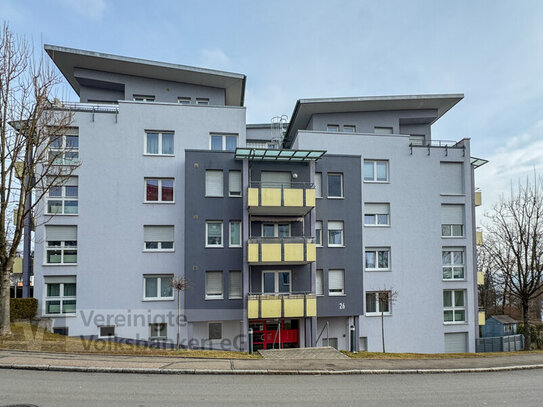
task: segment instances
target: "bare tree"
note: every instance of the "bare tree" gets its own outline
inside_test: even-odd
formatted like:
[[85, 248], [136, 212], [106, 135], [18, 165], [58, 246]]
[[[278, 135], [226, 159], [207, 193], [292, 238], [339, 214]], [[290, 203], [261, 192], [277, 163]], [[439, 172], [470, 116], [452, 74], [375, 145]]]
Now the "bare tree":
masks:
[[392, 289], [393, 288], [387, 289], [386, 287], [382, 291], [377, 292], [377, 301], [378, 301], [381, 314], [381, 323], [382, 345], [383, 353], [386, 353], [385, 346], [385, 341], [384, 318], [385, 312], [390, 312], [390, 307], [391, 309], [393, 303], [395, 303], [398, 297], [399, 292]]
[[501, 291], [500, 285], [496, 281], [498, 277], [499, 270], [493, 257], [484, 245], [482, 246], [478, 246], [477, 255], [477, 270], [484, 274], [484, 283], [478, 286], [479, 296], [479, 306], [485, 309], [487, 317], [498, 314], [504, 314], [503, 305], [503, 301], [500, 310], [498, 305], [498, 301]]
[[510, 197], [506, 198], [502, 197], [501, 201], [495, 205], [492, 212], [486, 215], [487, 219], [486, 229], [485, 248], [492, 257], [498, 271], [495, 275], [503, 289], [519, 301], [521, 307], [524, 326], [525, 351], [531, 348], [529, 307], [530, 303], [543, 293], [543, 179], [536, 174], [533, 183], [528, 179], [525, 184], [519, 184], [515, 191], [512, 187]]
[[188, 280], [184, 277], [176, 276], [171, 279], [170, 286], [177, 291], [177, 340], [176, 349], [180, 351], [180, 331], [181, 327], [180, 323], [181, 315], [181, 307], [180, 296], [181, 292], [188, 288], [189, 284]]
[[59, 147], [59, 140], [63, 140], [72, 122], [72, 113], [68, 110], [56, 107], [52, 102], [54, 89], [61, 79], [52, 66], [44, 61], [43, 57], [34, 59], [31, 44], [23, 38], [14, 35], [5, 22], [0, 33], [0, 335], [10, 335], [10, 275], [20, 242], [23, 235], [24, 224], [41, 206], [51, 187], [65, 182], [77, 165], [64, 165], [66, 150], [70, 148], [64, 140], [62, 148], [50, 149], [50, 147]]

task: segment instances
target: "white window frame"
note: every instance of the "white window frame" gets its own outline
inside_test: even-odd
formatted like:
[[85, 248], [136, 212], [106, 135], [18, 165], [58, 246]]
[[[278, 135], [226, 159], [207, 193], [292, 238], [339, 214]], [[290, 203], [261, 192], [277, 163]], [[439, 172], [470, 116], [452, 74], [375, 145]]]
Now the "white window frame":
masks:
[[[117, 336], [115, 331], [116, 326], [114, 325], [101, 325], [99, 326], [98, 327], [97, 325], [99, 334], [98, 335], [99, 338], [113, 338]], [[102, 335], [102, 328], [113, 328], [113, 335]]]
[[[75, 178], [78, 185], [67, 185], [64, 180], [60, 185], [51, 185], [47, 193], [47, 197], [45, 206], [45, 210], [47, 215], [76, 216], [78, 215], [78, 199], [79, 193], [78, 178], [77, 176], [73, 176], [68, 178]], [[49, 202], [54, 202], [52, 201], [57, 201], [61, 203], [61, 208], [62, 208], [60, 212], [53, 212], [49, 211]], [[66, 202], [76, 202], [77, 204], [75, 213], [65, 213]], [[75, 197], [66, 195], [66, 187], [77, 188], [77, 194]], [[51, 191], [55, 188], [60, 188], [61, 196], [51, 196]]]
[[[220, 198], [224, 197], [224, 171], [222, 170], [215, 170], [209, 169], [205, 171], [205, 197], [208, 198]], [[210, 195], [208, 192], [208, 174], [212, 174], [210, 173], [214, 173], [216, 174], [220, 173], [221, 177], [221, 182], [220, 195]]]
[[[445, 295], [445, 292], [451, 292], [451, 306], [445, 306], [445, 299], [443, 298], [443, 323], [447, 325], [461, 324], [465, 324], [468, 322], [467, 319], [466, 294], [466, 290], [443, 290], [443, 296]], [[459, 306], [455, 305], [455, 297], [457, 292], [461, 292], [463, 296], [463, 305]], [[455, 311], [464, 311], [464, 319], [456, 321], [455, 317]], [[445, 312], [452, 312], [453, 317], [453, 321], [445, 321]]]
[[340, 130], [340, 125], [338, 124], [327, 124], [326, 128], [326, 132], [339, 132]]
[[[240, 221], [230, 221], [229, 224], [229, 247], [235, 247], [237, 248], [242, 247], [242, 222]], [[239, 224], [239, 244], [233, 244], [232, 241], [232, 225], [234, 224]]]
[[[143, 298], [142, 300], [147, 302], [154, 301], [170, 301], [174, 300], [175, 295], [173, 287], [171, 289], [171, 296], [162, 296], [162, 284], [169, 284], [169, 280], [173, 279], [173, 274], [148, 274], [143, 276]], [[146, 297], [147, 278], [157, 278], [157, 297]]]
[[[205, 226], [205, 247], [208, 248], [223, 248], [224, 246], [224, 234], [223, 221], [206, 221]], [[221, 243], [219, 244], [208, 244], [208, 225], [211, 224], [220, 224], [221, 226]]]
[[[292, 292], [292, 274], [291, 270], [262, 270], [261, 279], [261, 291], [263, 294], [274, 295], [283, 295], [288, 294]], [[288, 293], [283, 292], [279, 292], [279, 275], [286, 272], [289, 276], [289, 289]], [[270, 273], [268, 274], [274, 273], [274, 292], [265, 292], [265, 284], [264, 273]]]
[[[389, 183], [390, 181], [390, 172], [389, 161], [387, 160], [381, 160], [367, 159], [369, 160], [364, 160], [364, 161], [363, 165], [370, 164], [370, 162], [373, 166], [373, 175], [372, 179], [367, 179], [364, 175], [364, 167], [363, 170], [363, 182], [370, 183]], [[383, 163], [385, 164], [386, 172], [386, 180], [378, 180], [377, 177], [377, 168], [378, 164], [382, 164]]]
[[[152, 323], [149, 323], [149, 340], [163, 340], [167, 339], [167, 330], [168, 324], [164, 322], [156, 322]], [[159, 327], [159, 330], [157, 331], [158, 335], [153, 335], [153, 327], [155, 326]]]
[[[441, 237], [444, 238], [461, 238], [465, 237], [464, 230], [464, 225], [462, 224], [442, 224], [441, 227]], [[460, 234], [455, 234], [455, 232], [458, 232], [458, 228], [459, 226]]]
[[[144, 237], [144, 246], [143, 251], [146, 252], [174, 252], [175, 250], [175, 242], [174, 240], [170, 241], [166, 240], [162, 241], [151, 241], [153, 240], [146, 241]], [[174, 235], [175, 233], [175, 227], [172, 225], [144, 225], [144, 236], [145, 234], [145, 227], [148, 226], [150, 227], [155, 226], [167, 226], [172, 228]], [[157, 243], [157, 248], [149, 248], [147, 247], [147, 243]], [[167, 247], [163, 248], [163, 243], [171, 243], [171, 248]]]
[[[232, 197], [241, 198], [243, 194], [242, 193], [243, 185], [242, 176], [242, 172], [239, 170], [229, 170], [228, 175], [228, 189], [229, 197]], [[239, 191], [233, 191], [232, 188], [232, 181], [231, 177], [232, 175], [237, 176], [239, 175], [239, 181], [240, 187]]]
[[322, 172], [316, 172], [315, 175], [315, 183], [314, 181], [315, 187], [315, 194], [316, 198], [323, 198], [322, 187], [323, 178], [322, 177]]
[[[55, 281], [47, 282], [47, 276], [44, 285], [43, 315], [49, 317], [57, 317], [76, 316], [77, 312], [77, 284], [76, 280], [68, 277], [65, 281]], [[76, 296], [64, 296], [64, 284], [76, 284]], [[60, 301], [59, 307], [60, 313], [47, 313], [47, 304], [53, 301]], [[69, 313], [63, 313], [64, 307], [64, 301], [75, 301], [76, 311]], [[56, 285], [59, 284], [59, 296], [47, 296], [47, 290], [49, 285]], [[70, 279], [70, 281], [66, 280]]]
[[[328, 172], [327, 175], [327, 198], [330, 199], [344, 199], [344, 177], [343, 173], [339, 172]], [[341, 195], [339, 196], [335, 196], [330, 195], [330, 181], [329, 183], [330, 176], [337, 176], [339, 175], [340, 177]]]
[[[261, 237], [266, 238], [281, 238], [290, 237], [292, 236], [291, 231], [291, 224], [286, 222], [275, 223], [267, 222], [263, 222], [261, 225]], [[278, 229], [280, 225], [288, 225], [289, 231], [288, 236], [283, 236], [279, 237], [278, 230]], [[264, 226], [266, 225], [273, 225], [274, 227], [274, 236], [264, 236]]]
[[[388, 203], [381, 203], [382, 205], [386, 205], [388, 208], [388, 213], [384, 214], [374, 213], [366, 213], [366, 205], [365, 203], [363, 216], [364, 218], [364, 226], [369, 227], [386, 227], [390, 226], [390, 204]], [[380, 223], [380, 216], [386, 216], [386, 223]], [[373, 223], [367, 223], [366, 215], [367, 217], [372, 216], [373, 218]]]
[[[44, 265], [55, 266], [73, 266], [77, 265], [78, 257], [78, 250], [77, 239], [75, 240], [45, 240], [45, 247], [44, 254], [45, 256], [44, 261]], [[60, 251], [61, 260], [62, 261], [58, 263], [48, 262], [48, 251]], [[74, 262], [65, 262], [65, 251], [75, 251], [76, 261]], [[65, 242], [75, 242], [75, 246], [67, 246]], [[61, 243], [58, 245], [51, 245], [50, 242], [56, 242]]]
[[[354, 133], [356, 133], [356, 126], [354, 125], [344, 125], [343, 128], [343, 132]], [[348, 129], [350, 130], [347, 130]]]
[[134, 101], [145, 102], [155, 102], [156, 97], [153, 95], [147, 95], [133, 94], [133, 99]]
[[[464, 248], [442, 248], [442, 277], [443, 281], [466, 281], [465, 264], [465, 252]], [[458, 264], [454, 263], [454, 253], [461, 253], [462, 263]], [[445, 278], [445, 271], [446, 267], [451, 269], [451, 278]], [[450, 263], [444, 263], [444, 254], [447, 253], [450, 258]], [[455, 278], [455, 271], [460, 270], [462, 271], [462, 277]]]
[[394, 130], [393, 126], [374, 126], [374, 134], [386, 135], [387, 134], [394, 134]]
[[[227, 137], [235, 137], [236, 139], [236, 149], [239, 145], [239, 134], [231, 133], [233, 134], [212, 133], [210, 133], [209, 142], [209, 149], [213, 151], [236, 151], [234, 150], [226, 150], [226, 143]], [[215, 137], [222, 137], [221, 150], [212, 150], [212, 138]]]
[[[377, 248], [369, 247], [365, 249], [364, 257], [365, 271], [391, 271], [391, 253], [390, 248], [381, 247]], [[387, 253], [387, 263], [388, 263], [386, 267], [380, 267], [379, 262], [379, 253]], [[375, 267], [368, 267], [367, 262], [367, 253], [374, 253], [375, 259]]]
[[[79, 135], [78, 129], [68, 129], [66, 133], [61, 135], [51, 135], [48, 147], [49, 153], [49, 159], [51, 159], [52, 153], [55, 158], [52, 163], [52, 165], [79, 165]], [[77, 147], [68, 146], [68, 137], [77, 138]], [[52, 139], [60, 139], [61, 141], [60, 146], [54, 146], [55, 141]], [[70, 159], [66, 159], [66, 152], [75, 155]]]
[[[223, 271], [219, 270], [207, 270], [204, 277], [205, 281], [204, 280], [205, 286], [205, 300], [223, 300], [224, 298], [224, 275]], [[207, 274], [210, 273], [219, 273], [220, 275], [221, 289], [221, 293], [219, 294], [208, 294], [207, 279]]]
[[[175, 133], [172, 131], [156, 131], [148, 130], [145, 132], [144, 143], [144, 155], [151, 156], [164, 156], [168, 157], [175, 156]], [[148, 148], [148, 144], [147, 139], [149, 134], [158, 134], [158, 153], [150, 153], [147, 148]], [[173, 153], [169, 154], [163, 152], [163, 135], [171, 135], [173, 139]]]
[[[339, 221], [333, 220], [329, 220], [327, 226], [327, 239], [328, 237], [327, 243], [328, 247], [343, 247], [345, 246], [344, 235], [344, 221], [342, 220], [337, 220]], [[342, 231], [341, 232], [341, 243], [339, 244], [334, 244], [330, 243], [330, 232], [332, 231], [336, 231], [338, 230]], [[342, 226], [341, 229], [331, 229], [329, 225], [330, 225], [331, 222], [340, 222]]]
[[[331, 296], [345, 296], [345, 270], [343, 269], [329, 269], [328, 272], [328, 295]], [[330, 286], [330, 273], [332, 273], [333, 272], [342, 272], [343, 276], [343, 286], [340, 291], [330, 291], [332, 290]]]
[[[323, 222], [321, 221], [316, 221], [315, 224], [315, 232], [316, 236], [315, 237], [316, 247], [323, 247]], [[319, 226], [320, 226], [320, 228], [316, 227]], [[320, 243], [317, 242], [321, 241], [320, 242]]]
[[190, 97], [178, 97], [178, 103], [184, 105], [191, 104], [192, 102], [192, 98]]
[[[241, 271], [239, 270], [230, 270], [229, 273], [229, 281], [228, 279], [229, 284], [228, 291], [229, 295], [228, 299], [242, 299], [243, 297], [243, 276]], [[240, 293], [238, 294], [232, 294], [232, 274], [235, 273], [239, 273], [240, 281]]]
[[210, 99], [208, 98], [196, 98], [196, 105], [210, 105]]
[[[323, 269], [317, 269], [316, 272], [316, 293], [315, 291], [316, 296], [324, 296], [324, 273]], [[318, 283], [319, 281], [319, 273], [320, 275], [320, 288]]]
[[[365, 316], [381, 316], [381, 303], [379, 300], [378, 295], [382, 292], [388, 292], [389, 294], [388, 311], [383, 312], [383, 316], [392, 315], [392, 314], [391, 291], [370, 291], [366, 292], [365, 301]], [[373, 296], [373, 301], [375, 301], [375, 307], [376, 311], [372, 312], [367, 312], [368, 306], [367, 302], [369, 296]]]
[[[162, 178], [144, 177], [144, 203], [159, 204], [175, 204], [175, 178]], [[150, 200], [147, 200], [147, 181], [158, 181], [158, 200], [154, 201]], [[162, 183], [167, 180], [168, 181], [172, 181], [172, 201], [166, 201], [162, 200]]]

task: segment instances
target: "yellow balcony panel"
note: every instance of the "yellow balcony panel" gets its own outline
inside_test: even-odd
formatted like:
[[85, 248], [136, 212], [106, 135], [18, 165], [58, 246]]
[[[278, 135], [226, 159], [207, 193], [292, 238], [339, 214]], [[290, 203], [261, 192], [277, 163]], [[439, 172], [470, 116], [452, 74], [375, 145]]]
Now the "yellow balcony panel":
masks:
[[317, 304], [316, 297], [313, 295], [307, 295], [306, 298], [306, 316], [308, 317], [312, 317], [317, 315]]
[[282, 301], [280, 297], [268, 296], [270, 297], [262, 296], [261, 303], [261, 318], [281, 318]]
[[484, 285], [484, 272], [479, 271], [478, 273], [477, 271], [477, 281], [478, 285]]
[[481, 231], [477, 231], [476, 234], [476, 244], [479, 245], [483, 245], [483, 232]]
[[485, 311], [479, 311], [478, 314], [478, 325], [481, 326], [485, 325], [486, 320], [486, 316]]
[[306, 261], [311, 262], [315, 262], [316, 260], [316, 244], [314, 243], [307, 243], [306, 248], [307, 254]]
[[23, 259], [19, 257], [16, 257], [14, 260], [12, 272], [15, 274], [22, 274], [22, 265]]
[[284, 261], [289, 262], [304, 262], [304, 243], [284, 243]]
[[315, 207], [316, 203], [316, 197], [315, 190], [313, 189], [306, 189], [305, 192], [305, 206], [308, 207]]
[[248, 302], [248, 318], [251, 319], [255, 319], [259, 318], [259, 300], [257, 299], [249, 299]]
[[281, 262], [281, 243], [263, 243], [261, 246], [261, 262]]
[[301, 296], [284, 297], [284, 302], [283, 307], [284, 317], [304, 317], [304, 300], [303, 295]]
[[284, 206], [293, 207], [299, 207], [303, 206], [303, 189], [284, 189], [283, 194], [283, 200]]
[[258, 206], [259, 204], [259, 189], [257, 188], [248, 188], [248, 206], [252, 207], [253, 206]]
[[272, 206], [278, 207], [276, 206], [281, 206], [281, 188], [261, 188], [261, 206]]
[[476, 191], [475, 194], [474, 198], [474, 202], [475, 206], [481, 206], [482, 204], [482, 195], [481, 191]]
[[248, 262], [251, 263], [255, 263], [259, 261], [259, 247], [258, 243], [249, 243], [248, 246]]

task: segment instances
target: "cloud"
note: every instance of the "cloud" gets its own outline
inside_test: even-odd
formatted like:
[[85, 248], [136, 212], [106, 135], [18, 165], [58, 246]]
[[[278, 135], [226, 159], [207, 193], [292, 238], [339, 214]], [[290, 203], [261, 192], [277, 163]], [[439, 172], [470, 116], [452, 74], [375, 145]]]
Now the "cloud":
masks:
[[59, 1], [68, 7], [73, 9], [77, 13], [92, 19], [97, 19], [101, 18], [107, 8], [106, 0], [93, 0], [89, 1], [73, 0], [61, 0]]
[[200, 61], [201, 59], [201, 65], [206, 68], [220, 69], [224, 70], [229, 69], [232, 65], [230, 58], [219, 48], [214, 48], [210, 49], [202, 49], [201, 54]]

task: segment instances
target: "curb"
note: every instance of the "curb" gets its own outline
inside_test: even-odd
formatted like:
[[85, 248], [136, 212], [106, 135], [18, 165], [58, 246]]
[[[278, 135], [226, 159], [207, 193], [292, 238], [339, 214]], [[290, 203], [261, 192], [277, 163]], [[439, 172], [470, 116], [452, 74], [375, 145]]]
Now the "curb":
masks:
[[543, 364], [478, 368], [427, 369], [382, 369], [364, 370], [360, 369], [340, 370], [289, 370], [271, 369], [253, 370], [249, 369], [229, 370], [197, 369], [171, 369], [149, 368], [126, 368], [104, 367], [63, 366], [51, 365], [36, 365], [22, 364], [18, 365], [10, 364], [0, 364], [0, 369], [32, 370], [39, 371], [73, 372], [96, 373], [150, 374], [158, 374], [181, 375], [185, 374], [208, 375], [366, 375], [389, 374], [445, 374], [468, 373], [498, 372], [537, 369], [543, 369]]

